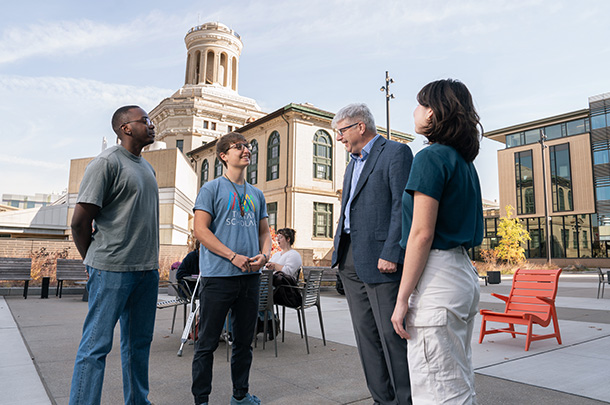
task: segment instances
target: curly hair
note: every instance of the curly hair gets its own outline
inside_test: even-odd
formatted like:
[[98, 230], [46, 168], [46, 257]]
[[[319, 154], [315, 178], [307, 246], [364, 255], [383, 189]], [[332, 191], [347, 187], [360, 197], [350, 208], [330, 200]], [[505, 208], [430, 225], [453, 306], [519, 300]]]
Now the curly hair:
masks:
[[284, 228], [280, 229], [275, 233], [280, 234], [286, 239], [290, 246], [292, 246], [295, 240], [295, 236], [296, 232], [294, 229], [288, 228]]
[[420, 105], [432, 109], [432, 115], [430, 121], [423, 131], [429, 143], [436, 143], [453, 146], [467, 162], [472, 162], [479, 153], [480, 141], [483, 131], [479, 116], [474, 107], [472, 97], [468, 89], [462, 82], [451, 79], [445, 79], [432, 82], [423, 87], [417, 95], [417, 100]]

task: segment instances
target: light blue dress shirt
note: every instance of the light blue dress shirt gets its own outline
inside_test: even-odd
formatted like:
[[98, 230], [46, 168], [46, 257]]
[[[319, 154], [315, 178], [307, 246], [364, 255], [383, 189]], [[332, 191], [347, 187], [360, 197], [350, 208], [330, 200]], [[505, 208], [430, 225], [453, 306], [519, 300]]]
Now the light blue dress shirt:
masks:
[[352, 174], [350, 192], [349, 198], [347, 203], [346, 203], [344, 215], [345, 216], [344, 223], [344, 227], [343, 232], [350, 234], [350, 210], [351, 204], [358, 181], [370, 152], [375, 142], [380, 136], [378, 133], [374, 138], [369, 141], [363, 148], [361, 152], [361, 157], [351, 153], [352, 160], [354, 160], [353, 170]]

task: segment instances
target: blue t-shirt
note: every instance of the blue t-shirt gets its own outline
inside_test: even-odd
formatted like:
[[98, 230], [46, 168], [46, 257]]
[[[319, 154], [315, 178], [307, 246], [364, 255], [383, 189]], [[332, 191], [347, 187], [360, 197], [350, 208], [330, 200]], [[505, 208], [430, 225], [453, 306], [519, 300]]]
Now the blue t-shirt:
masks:
[[[200, 210], [208, 212], [213, 218], [209, 228], [222, 243], [238, 254], [253, 257], [260, 253], [259, 238], [259, 224], [261, 220], [267, 217], [266, 204], [263, 192], [246, 182], [246, 197], [243, 196], [244, 186], [235, 184], [239, 198], [230, 182], [224, 176], [218, 178], [203, 185], [200, 190], [193, 211]], [[227, 259], [211, 252], [202, 245], [199, 259], [200, 269], [200, 274], [205, 277], [223, 277], [247, 275], [253, 273], [243, 272]], [[241, 216], [239, 205], [240, 198], [243, 203], [244, 211], [244, 217]]]
[[481, 244], [483, 237], [483, 224], [482, 201], [478, 175], [472, 162], [466, 162], [463, 158], [453, 147], [440, 144], [432, 144], [419, 152], [414, 158], [410, 174], [402, 200], [402, 239], [400, 243], [402, 247], [406, 247], [412, 222], [413, 212], [413, 193], [418, 191], [439, 201], [439, 206], [433, 242], [431, 248], [436, 249], [446, 250], [459, 246], [470, 248]]

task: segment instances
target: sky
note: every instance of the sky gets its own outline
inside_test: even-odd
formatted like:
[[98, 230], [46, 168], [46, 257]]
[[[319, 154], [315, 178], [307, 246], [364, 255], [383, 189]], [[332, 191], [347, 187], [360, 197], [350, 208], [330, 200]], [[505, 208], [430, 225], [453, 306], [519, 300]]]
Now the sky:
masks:
[[[486, 131], [560, 114], [588, 107], [588, 97], [610, 92], [610, 23], [610, 3], [606, 0], [569, 1], [565, 0], [463, 0], [459, 1], [413, 0], [205, 1], [127, 1], [26, 0], [4, 4], [0, 19], [0, 194], [60, 193], [67, 188], [70, 159], [94, 156], [100, 152], [104, 136], [112, 143], [115, 138], [110, 127], [110, 116], [120, 105], [137, 104], [149, 111], [184, 84], [186, 53], [184, 38], [189, 28], [211, 21], [222, 22], [239, 33], [244, 44], [240, 62], [238, 94], [255, 99], [263, 111], [271, 112], [289, 103], [309, 103], [333, 113], [349, 103], [364, 102], [371, 108], [379, 126], [385, 126], [385, 94], [380, 91], [387, 70], [394, 81], [390, 88], [395, 97], [390, 104], [391, 128], [413, 134], [413, 116], [417, 93], [426, 83], [448, 77], [463, 81], [470, 90]], [[476, 161], [484, 199], [498, 199], [497, 151], [505, 145], [484, 138]], [[422, 135], [410, 144], [415, 153], [425, 147]]]

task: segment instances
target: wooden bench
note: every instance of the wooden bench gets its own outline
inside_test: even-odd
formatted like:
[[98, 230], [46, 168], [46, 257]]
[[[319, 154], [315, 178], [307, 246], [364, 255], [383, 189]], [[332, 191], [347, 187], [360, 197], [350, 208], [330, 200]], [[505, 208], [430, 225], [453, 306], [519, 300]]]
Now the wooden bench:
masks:
[[[484, 335], [499, 333], [510, 333], [514, 339], [517, 334], [526, 335], [525, 351], [528, 351], [532, 341], [552, 338], [556, 338], [560, 345], [561, 339], [555, 305], [559, 277], [561, 269], [548, 270], [544, 269], [520, 269], [515, 272], [512, 287], [508, 297], [493, 293], [492, 295], [504, 301], [506, 305], [503, 313], [483, 309], [479, 312], [482, 316], [482, 322], [479, 343], [483, 341]], [[533, 333], [534, 323], [546, 328], [552, 321], [554, 333], [542, 335]], [[496, 329], [485, 329], [488, 321], [493, 322], [507, 323], [509, 327]], [[514, 324], [527, 325], [527, 332], [515, 331]]]
[[86, 281], [88, 278], [88, 274], [85, 266], [81, 260], [57, 259], [56, 274], [57, 283], [56, 292], [56, 296], [62, 297], [63, 283], [65, 281]]
[[323, 270], [323, 273], [321, 283], [322, 288], [336, 288], [337, 272], [337, 268], [323, 267], [307, 266], [303, 266], [302, 269], [303, 279], [306, 280], [311, 270]]
[[11, 280], [24, 281], [25, 283], [23, 297], [27, 299], [28, 288], [31, 277], [31, 266], [32, 258], [0, 258], [0, 280]]

